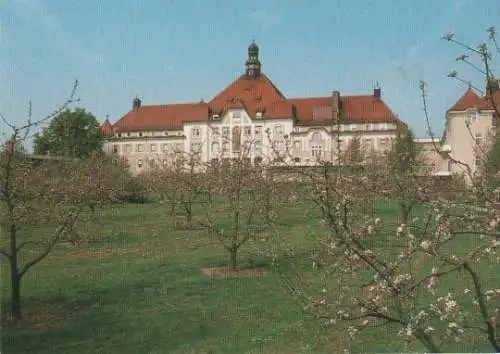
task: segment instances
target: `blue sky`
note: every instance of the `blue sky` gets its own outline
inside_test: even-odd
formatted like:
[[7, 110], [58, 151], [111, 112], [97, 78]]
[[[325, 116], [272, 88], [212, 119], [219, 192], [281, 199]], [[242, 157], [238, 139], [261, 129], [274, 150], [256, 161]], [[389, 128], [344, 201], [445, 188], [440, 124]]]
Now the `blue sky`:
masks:
[[[32, 101], [34, 117], [45, 115], [60, 104], [68, 94], [75, 78], [81, 80], [77, 94], [81, 101], [78, 106], [88, 109], [102, 122], [107, 114], [113, 123], [131, 108], [132, 100], [137, 94], [147, 104], [173, 103], [208, 100], [243, 72], [247, 46], [254, 36], [260, 48], [263, 70], [288, 97], [329, 95], [333, 89], [345, 94], [370, 94], [376, 81], [381, 83], [383, 100], [412, 127], [418, 136], [426, 135], [418, 82], [422, 78], [429, 84], [429, 102], [433, 127], [438, 134], [442, 132], [445, 112], [467, 89], [445, 76], [452, 69], [456, 69], [475, 84], [480, 82], [481, 76], [455, 59], [463, 51], [439, 38], [450, 30], [466, 43], [477, 44], [487, 40], [486, 27], [500, 23], [500, 0], [320, 0], [308, 1], [286, 0], [55, 0], [0, 0], [0, 111], [13, 122], [20, 124], [26, 119], [28, 99]], [[7, 132], [6, 127], [0, 124], [0, 132]]]

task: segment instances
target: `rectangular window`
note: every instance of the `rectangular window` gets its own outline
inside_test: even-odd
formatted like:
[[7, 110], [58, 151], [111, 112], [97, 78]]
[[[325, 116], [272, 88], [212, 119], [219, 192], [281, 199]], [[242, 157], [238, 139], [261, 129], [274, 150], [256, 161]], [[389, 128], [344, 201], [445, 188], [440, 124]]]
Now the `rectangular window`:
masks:
[[237, 120], [241, 118], [241, 112], [233, 112], [232, 117]]
[[379, 150], [386, 150], [387, 148], [388, 143], [388, 139], [386, 138], [380, 138], [378, 143], [379, 147]]
[[295, 140], [293, 144], [293, 150], [294, 154], [300, 155], [298, 154], [300, 154], [302, 149], [301, 142], [300, 140]]
[[223, 127], [222, 129], [222, 133], [223, 137], [228, 137], [229, 135], [229, 127]]
[[126, 144], [125, 147], [125, 152], [130, 153], [132, 152], [132, 145], [130, 144]]
[[200, 129], [198, 128], [192, 128], [191, 133], [192, 133], [192, 137], [196, 137], [195, 138], [200, 136]]
[[313, 145], [312, 148], [312, 156], [318, 159], [321, 158], [323, 149], [321, 145]]
[[467, 119], [468, 123], [473, 124], [476, 122], [477, 118], [477, 112], [475, 111], [468, 111], [467, 114]]
[[140, 158], [138, 161], [137, 159], [137, 164], [138, 168], [142, 168], [143, 164], [143, 162]]
[[220, 134], [219, 127], [212, 127], [212, 136], [218, 136]]
[[112, 152], [116, 154], [119, 153], [119, 145], [115, 144], [114, 144], [112, 148]]
[[164, 143], [162, 144], [161, 145], [161, 150], [164, 152], [168, 150], [168, 144]]
[[262, 142], [260, 140], [256, 140], [258, 141], [255, 141], [254, 146], [254, 150], [256, 154], [260, 154], [262, 150]]
[[334, 150], [340, 150], [340, 152], [344, 151], [346, 144], [345, 140], [339, 138], [336, 143], [334, 147]]
[[365, 151], [369, 151], [373, 149], [373, 143], [372, 139], [364, 139], [363, 142], [363, 148]]
[[483, 141], [483, 139], [482, 134], [478, 133], [476, 133], [475, 136], [475, 143], [477, 147], [480, 147], [482, 145]]
[[262, 126], [256, 126], [255, 129], [255, 136], [258, 137], [261, 135], [262, 131]]
[[144, 145], [142, 144], [137, 144], [137, 152], [143, 152], [144, 150]]
[[150, 151], [152, 152], [156, 152], [157, 149], [157, 145], [155, 144], [150, 144]]
[[252, 132], [251, 126], [245, 126], [244, 129], [244, 135], [249, 136], [251, 136]]

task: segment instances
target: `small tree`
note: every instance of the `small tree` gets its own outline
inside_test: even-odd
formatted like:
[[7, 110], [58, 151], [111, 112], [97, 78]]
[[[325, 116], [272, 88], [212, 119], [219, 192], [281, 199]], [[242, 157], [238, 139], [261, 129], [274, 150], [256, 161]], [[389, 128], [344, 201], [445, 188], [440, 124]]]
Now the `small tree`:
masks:
[[[86, 236], [76, 233], [77, 222], [95, 216], [85, 211], [88, 207], [93, 207], [117, 200], [122, 190], [122, 186], [116, 182], [115, 178], [105, 173], [106, 163], [101, 154], [94, 154], [85, 160], [54, 158], [35, 160], [17, 149], [7, 148], [0, 152], [0, 228], [2, 237], [7, 237], [9, 248], [0, 249], [0, 254], [7, 258], [10, 268], [11, 294], [11, 311], [13, 318], [18, 320], [22, 318], [21, 305], [21, 280], [28, 271], [48, 256], [60, 241], [67, 240], [77, 243], [80, 238]], [[16, 127], [0, 114], [3, 123], [13, 130], [9, 142], [22, 143], [29, 135], [30, 129], [49, 120], [60, 112], [72, 102], [77, 83], [76, 82], [71, 95], [60, 110], [37, 121], [32, 121], [30, 116], [26, 125]], [[51, 226], [52, 230], [47, 233], [36, 227], [42, 225]]]
[[35, 135], [34, 144], [34, 150], [35, 154], [48, 154], [55, 156], [88, 157], [95, 152], [102, 152], [103, 140], [98, 120], [89, 112], [80, 108], [73, 110], [66, 108], [51, 119], [49, 126], [40, 133]]
[[398, 200], [401, 213], [402, 223], [406, 224], [413, 209], [417, 202], [421, 200], [421, 193], [419, 193], [420, 187], [418, 179], [418, 169], [421, 163], [419, 156], [419, 152], [415, 142], [415, 138], [411, 130], [400, 131], [387, 154], [386, 159], [388, 176], [387, 174], [387, 185], [389, 189], [389, 196]]
[[242, 246], [250, 239], [260, 235], [271, 227], [273, 220], [273, 216], [270, 209], [269, 191], [272, 186], [271, 180], [263, 175], [262, 166], [253, 166], [247, 158], [248, 147], [244, 147], [245, 151], [241, 153], [240, 158], [228, 159], [223, 159], [222, 163], [214, 162], [207, 170], [206, 180], [208, 189], [212, 195], [215, 206], [209, 209], [205, 214], [202, 224], [207, 227], [211, 234], [215, 236], [229, 253], [229, 266], [233, 269], [237, 269], [237, 255]]
[[361, 148], [361, 143], [359, 135], [355, 135], [351, 140], [344, 154], [344, 163], [345, 163], [350, 166], [357, 166], [361, 164], [363, 162], [364, 156], [363, 152]]
[[189, 227], [193, 226], [194, 207], [200, 203], [204, 191], [203, 168], [198, 151], [187, 153], [175, 150], [157, 157], [162, 163], [157, 163], [147, 174], [153, 192], [164, 199], [170, 206], [170, 214], [174, 217], [178, 210], [184, 217], [185, 224]]

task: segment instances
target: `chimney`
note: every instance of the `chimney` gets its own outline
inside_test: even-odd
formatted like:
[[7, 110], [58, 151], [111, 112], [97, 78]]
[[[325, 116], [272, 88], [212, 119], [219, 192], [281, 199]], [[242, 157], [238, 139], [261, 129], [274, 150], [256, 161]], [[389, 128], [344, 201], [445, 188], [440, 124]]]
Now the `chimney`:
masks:
[[374, 88], [373, 94], [374, 98], [379, 99], [381, 99], [381, 88], [379, 87], [375, 87], [377, 88]]
[[332, 118], [334, 121], [338, 121], [339, 120], [340, 100], [340, 92], [335, 90], [332, 93]]
[[141, 101], [137, 96], [133, 101], [133, 107], [132, 107], [134, 111], [141, 107]]

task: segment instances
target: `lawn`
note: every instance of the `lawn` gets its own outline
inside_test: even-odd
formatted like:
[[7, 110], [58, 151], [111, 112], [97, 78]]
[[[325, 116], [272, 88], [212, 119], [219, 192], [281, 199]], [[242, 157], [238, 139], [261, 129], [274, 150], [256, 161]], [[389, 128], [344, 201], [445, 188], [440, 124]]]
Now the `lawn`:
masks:
[[[265, 248], [260, 241], [253, 241], [244, 246], [239, 256], [240, 265], [265, 267], [266, 274], [256, 277], [211, 279], [202, 274], [201, 268], [225, 265], [229, 258], [216, 239], [210, 239], [205, 230], [176, 230], [171, 227], [166, 214], [166, 207], [159, 204], [117, 206], [103, 212], [104, 222], [88, 225], [88, 231], [98, 236], [94, 244], [77, 247], [62, 244], [45, 260], [29, 272], [23, 280], [22, 289], [25, 320], [22, 325], [2, 324], [2, 353], [286, 353], [336, 353], [346, 346], [348, 339], [339, 324], [324, 328], [308, 313], [303, 311], [296, 301], [284, 288], [279, 275], [272, 271], [270, 258], [263, 252]], [[279, 229], [283, 247], [294, 252], [282, 250], [284, 269], [291, 263], [306, 279], [312, 272], [310, 255], [315, 246], [314, 215], [303, 218], [310, 206], [289, 205], [280, 211]], [[404, 349], [402, 342], [387, 329], [373, 329], [364, 333], [351, 348], [353, 352], [398, 352]], [[7, 311], [9, 293], [8, 268], [2, 259], [2, 312]], [[380, 203], [378, 212], [388, 218], [394, 218], [397, 213], [393, 203]], [[488, 351], [488, 347], [476, 348], [473, 342], [459, 350], [466, 351]], [[416, 345], [411, 349], [423, 351], [422, 347]]]

